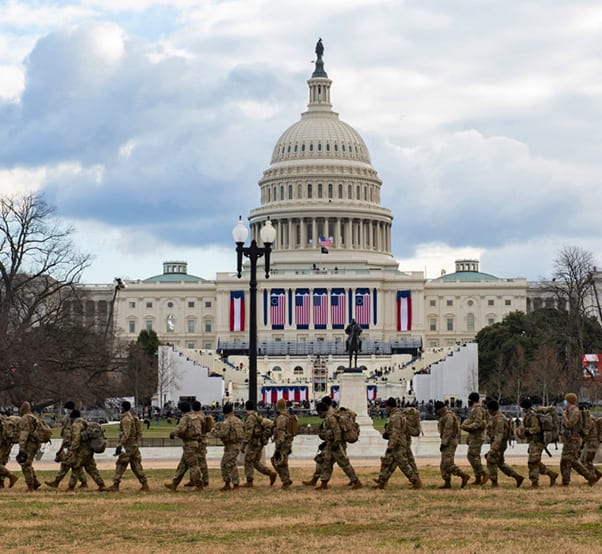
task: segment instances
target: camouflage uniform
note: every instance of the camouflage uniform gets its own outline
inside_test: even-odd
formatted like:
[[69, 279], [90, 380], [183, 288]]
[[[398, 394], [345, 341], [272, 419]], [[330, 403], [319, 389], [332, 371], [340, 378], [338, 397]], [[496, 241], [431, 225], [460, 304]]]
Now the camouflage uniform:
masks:
[[19, 447], [19, 453], [23, 453], [27, 456], [23, 462], [19, 462], [26, 482], [28, 491], [32, 491], [38, 489], [41, 485], [37, 478], [33, 465], [33, 460], [40, 447], [40, 443], [34, 435], [37, 425], [37, 417], [31, 413], [31, 409], [28, 402], [24, 402], [20, 410], [21, 420], [20, 424]]
[[142, 486], [141, 490], [148, 490], [148, 483], [141, 462], [141, 455], [139, 449], [139, 442], [141, 438], [139, 435], [139, 425], [138, 418], [133, 415], [129, 409], [122, 414], [120, 421], [120, 444], [122, 450], [117, 459], [115, 471], [113, 479], [113, 486], [108, 489], [112, 491], [118, 490], [121, 479], [129, 464], [133, 472]]
[[581, 456], [580, 460], [589, 471], [595, 473], [599, 478], [602, 474], [593, 464], [600, 442], [598, 432], [597, 421], [595, 420], [590, 432], [584, 437]]
[[85, 420], [81, 418], [77, 418], [72, 424], [71, 437], [71, 450], [69, 456], [72, 460], [71, 465], [72, 472], [69, 481], [68, 490], [73, 490], [78, 480], [81, 480], [85, 470], [98, 486], [99, 491], [105, 489], [105, 484], [96, 465], [94, 458], [94, 453], [87, 442], [82, 441], [82, 433], [87, 427]]
[[[209, 485], [209, 473], [207, 461], [207, 434], [203, 431], [198, 439], [198, 445], [195, 450], [202, 478], [202, 482], [205, 487]], [[192, 412], [198, 416], [203, 424], [208, 417], [201, 410]], [[202, 425], [203, 429], [206, 428]]]
[[565, 487], [569, 485], [571, 476], [571, 469], [574, 469], [586, 479], [591, 486], [597, 481], [597, 475], [593, 472], [587, 469], [579, 460], [579, 454], [582, 440], [580, 435], [581, 425], [581, 417], [580, 410], [575, 406], [570, 405], [563, 413], [562, 417], [563, 433], [563, 446], [561, 454], [560, 466], [560, 470], [562, 477], [562, 483]]
[[[408, 431], [406, 434], [406, 441], [402, 446], [403, 454], [407, 460], [411, 468], [413, 473], [418, 476], [419, 474], [411, 446], [413, 437]], [[401, 408], [402, 415], [404, 415], [404, 411], [407, 409]]]
[[179, 484], [188, 470], [190, 471], [190, 478], [193, 485], [198, 488], [202, 488], [203, 486], [200, 467], [198, 461], [198, 453], [199, 441], [202, 423], [201, 417], [196, 413], [187, 412], [183, 414], [174, 432], [175, 436], [181, 439], [183, 443], [183, 452], [175, 473], [172, 479], [173, 489]]
[[412, 466], [407, 457], [408, 441], [408, 434], [406, 428], [406, 422], [401, 410], [395, 407], [391, 409], [389, 416], [389, 420], [386, 427], [386, 432], [389, 436], [385, 454], [381, 459], [381, 466], [378, 481], [379, 487], [382, 489], [398, 466], [402, 472], [416, 488], [419, 482], [419, 474]]
[[461, 425], [461, 430], [468, 432], [467, 442], [468, 446], [467, 455], [467, 459], [473, 469], [475, 476], [475, 484], [481, 484], [487, 480], [485, 471], [481, 461], [481, 451], [484, 440], [484, 433], [486, 426], [486, 417], [485, 412], [480, 404], [475, 403], [472, 408], [468, 416]]
[[462, 478], [462, 487], [464, 487], [469, 479], [469, 475], [463, 472], [455, 463], [455, 453], [458, 443], [460, 427], [458, 419], [454, 412], [446, 408], [445, 413], [441, 416], [438, 422], [438, 428], [441, 440], [440, 453], [441, 451], [440, 473], [445, 483], [443, 488], [450, 488], [451, 476], [455, 475]]
[[362, 486], [346, 454], [346, 444], [343, 438], [341, 429], [334, 411], [331, 406], [329, 407], [320, 427], [319, 435], [321, 439], [325, 441], [326, 445], [322, 451], [323, 459], [323, 463], [322, 472], [320, 476], [322, 483], [322, 488], [326, 488], [327, 483], [331, 477], [336, 462], [349, 478], [351, 482], [357, 488]]
[[231, 481], [235, 487], [239, 487], [239, 475], [236, 461], [237, 457], [241, 450], [241, 445], [243, 434], [242, 424], [239, 418], [234, 415], [234, 413], [228, 413], [221, 424], [217, 424], [212, 433], [224, 443], [224, 451], [220, 466], [222, 478], [225, 483], [225, 490], [229, 489]]
[[[6, 468], [6, 464], [8, 463], [11, 451], [13, 446], [16, 442], [4, 435], [3, 431], [0, 427], [0, 488], [4, 488], [4, 479], [8, 478], [10, 482], [8, 487], [12, 487], [19, 478]], [[17, 419], [18, 419], [18, 416], [10, 416]]]
[[[72, 468], [70, 463], [65, 462], [67, 461], [69, 455], [72, 438], [72, 429], [73, 419], [67, 416], [61, 429], [61, 434], [62, 442], [60, 447], [56, 454], [55, 461], [60, 462], [60, 467], [53, 481], [46, 481], [47, 485], [54, 488], [58, 487], [63, 478], [67, 475]], [[87, 486], [87, 480], [84, 472], [82, 471], [80, 475], [81, 488]]]
[[270, 476], [270, 486], [274, 483], [277, 475], [275, 471], [270, 470], [261, 460], [264, 445], [258, 431], [261, 426], [260, 420], [256, 411], [249, 411], [243, 425], [244, 435], [243, 444], [242, 448], [245, 452], [244, 463], [244, 470], [248, 487], [252, 485], [254, 478], [254, 472], [255, 468], [259, 473]]
[[529, 477], [533, 487], [538, 487], [539, 475], [549, 475], [551, 487], [559, 475], [549, 469], [542, 461], [542, 454], [546, 445], [543, 440], [543, 432], [538, 418], [534, 410], [530, 408], [525, 411], [522, 424], [526, 438], [529, 444], [528, 451], [528, 461]]
[[521, 485], [524, 478], [512, 469], [504, 460], [504, 453], [507, 447], [507, 433], [506, 429], [507, 423], [505, 416], [501, 412], [497, 411], [490, 415], [487, 425], [487, 433], [490, 443], [490, 451], [486, 454], [487, 466], [493, 487], [498, 487], [498, 469], [508, 476], [514, 478], [518, 487]]
[[294, 436], [288, 432], [289, 424], [289, 420], [292, 416], [286, 412], [286, 408], [283, 410], [280, 409], [274, 421], [274, 435], [275, 450], [271, 460], [272, 465], [280, 478], [284, 488], [288, 488], [292, 483], [289, 472], [288, 459], [292, 451], [292, 447]]

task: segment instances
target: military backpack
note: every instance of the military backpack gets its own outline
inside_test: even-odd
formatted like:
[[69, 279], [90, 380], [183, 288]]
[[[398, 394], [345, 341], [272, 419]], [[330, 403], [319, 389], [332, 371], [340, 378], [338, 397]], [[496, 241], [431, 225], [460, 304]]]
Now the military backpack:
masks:
[[534, 411], [537, 417], [541, 428], [542, 442], [545, 444], [555, 443], [559, 442], [561, 429], [560, 418], [557, 408], [553, 405], [548, 407], [540, 407], [535, 409]]
[[36, 420], [35, 428], [33, 434], [33, 436], [37, 442], [42, 443], [46, 443], [51, 441], [52, 435], [52, 430], [43, 418], [35, 418]]
[[299, 424], [298, 417], [295, 415], [288, 414], [286, 432], [287, 432], [287, 436], [292, 437], [296, 437], [299, 433]]
[[419, 437], [421, 434], [421, 424], [420, 413], [418, 409], [411, 407], [403, 408], [401, 411], [406, 421], [406, 428], [409, 434], [414, 437]]
[[342, 431], [343, 439], [346, 443], [354, 443], [358, 441], [360, 433], [359, 425], [356, 420], [357, 415], [353, 410], [342, 407], [334, 413]]
[[81, 433], [81, 441], [89, 447], [92, 452], [97, 453], [103, 453], [107, 446], [107, 441], [104, 430], [98, 422], [92, 421], [86, 423], [86, 427]]
[[262, 417], [260, 414], [256, 414], [257, 423], [254, 432], [254, 436], [258, 438], [263, 445], [267, 445], [273, 433], [273, 421], [266, 417]]
[[595, 423], [590, 413], [589, 409], [580, 409], [580, 429], [579, 433], [582, 438], [587, 438], [593, 430]]
[[8, 444], [14, 444], [19, 441], [20, 427], [20, 416], [0, 416], [0, 434], [3, 443]]
[[209, 415], [205, 415], [203, 419], [202, 428], [204, 434], [208, 433], [214, 428], [215, 424], [215, 422], [213, 416]]
[[598, 435], [598, 442], [601, 443], [602, 441], [602, 417], [599, 417], [595, 419]]
[[202, 438], [203, 432], [203, 420], [202, 416], [192, 415], [189, 420], [189, 424], [186, 430], [186, 440], [197, 440]]

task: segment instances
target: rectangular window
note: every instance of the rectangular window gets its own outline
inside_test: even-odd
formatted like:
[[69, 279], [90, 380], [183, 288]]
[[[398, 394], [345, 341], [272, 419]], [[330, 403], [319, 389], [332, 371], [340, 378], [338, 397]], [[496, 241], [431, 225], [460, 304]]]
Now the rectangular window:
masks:
[[129, 329], [129, 333], [135, 333], [136, 331], [136, 326], [135, 321], [129, 321], [128, 323]]
[[188, 304], [188, 308], [194, 308], [195, 306], [195, 302], [193, 301], [189, 301]]
[[494, 304], [494, 300], [490, 299], [488, 301], [488, 306], [493, 306]]
[[447, 306], [453, 306], [453, 300], [447, 300], [446, 303]]
[[310, 199], [312, 198], [313, 194], [312, 184], [308, 184], [307, 189], [307, 198]]
[[453, 331], [454, 329], [454, 322], [453, 318], [448, 318], [447, 321], [447, 331]]
[[187, 323], [188, 332], [190, 333], [194, 333], [195, 331], [195, 321], [193, 320], [188, 320]]
[[212, 306], [212, 305], [211, 301], [206, 301], [205, 304], [205, 308], [211, 308]]
[[212, 324], [211, 320], [206, 320], [205, 323], [205, 332], [209, 333], [212, 332]]
[[488, 325], [493, 325], [495, 321], [494, 322], [494, 318], [488, 318]]
[[204, 349], [209, 350], [213, 349], [212, 348], [212, 343], [205, 343], [204, 345]]
[[511, 305], [511, 301], [512, 300], [509, 299], [505, 300], [505, 304], [506, 306], [510, 306]]
[[146, 320], [145, 325], [145, 327], [147, 331], [151, 331], [153, 328], [153, 324], [152, 320]]
[[430, 301], [430, 305], [431, 307], [435, 307], [436, 305], [436, 300], [432, 299]]
[[195, 344], [194, 342], [191, 342], [187, 343], [187, 348], [189, 349], [193, 349], [195, 348]]
[[430, 331], [436, 331], [437, 329], [437, 324], [436, 326], [437, 320], [433, 318], [429, 320], [429, 325]]
[[130, 301], [129, 304], [129, 308], [131, 308], [132, 309], [136, 307], [136, 303], [134, 301]]
[[146, 302], [146, 308], [151, 308], [153, 307], [153, 303], [151, 302]]

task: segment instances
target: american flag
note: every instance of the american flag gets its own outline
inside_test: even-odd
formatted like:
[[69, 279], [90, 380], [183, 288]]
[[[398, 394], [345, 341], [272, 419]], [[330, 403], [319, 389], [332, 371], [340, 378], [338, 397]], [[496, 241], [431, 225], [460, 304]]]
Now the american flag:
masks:
[[340, 288], [336, 288], [331, 290], [331, 317], [332, 327], [336, 329], [340, 329], [344, 328], [346, 320], [346, 297], [344, 289]]
[[244, 291], [231, 291], [230, 310], [230, 331], [244, 331], [245, 315], [245, 306]]
[[403, 291], [397, 291], [397, 331], [408, 331], [412, 329], [412, 315], [411, 290], [405, 290]]
[[331, 247], [333, 243], [332, 237], [329, 237], [319, 236], [319, 245], [325, 247]]
[[314, 328], [319, 329], [325, 329], [327, 325], [328, 313], [328, 295], [326, 289], [315, 289], [313, 296], [313, 306]]
[[357, 288], [355, 295], [355, 318], [357, 323], [363, 328], [368, 328], [370, 319], [370, 291], [366, 288]]
[[295, 320], [298, 329], [308, 329], [309, 327], [310, 298], [309, 289], [296, 289], [295, 298]]
[[284, 289], [272, 289], [270, 296], [270, 320], [271, 318], [272, 329], [283, 329], [285, 324], [285, 311], [286, 313], [285, 304], [286, 306], [285, 297], [285, 293]]

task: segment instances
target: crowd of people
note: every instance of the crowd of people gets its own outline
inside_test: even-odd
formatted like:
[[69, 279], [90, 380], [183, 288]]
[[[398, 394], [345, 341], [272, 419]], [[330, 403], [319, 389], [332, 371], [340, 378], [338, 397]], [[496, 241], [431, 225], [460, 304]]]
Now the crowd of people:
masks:
[[[290, 412], [283, 398], [276, 403], [273, 419], [262, 417], [253, 401], [245, 401], [246, 418], [238, 418], [231, 403], [223, 404], [220, 422], [204, 412], [199, 402], [180, 402], [178, 407], [181, 415], [171, 436], [182, 440], [182, 454], [172, 479], [163, 486], [174, 492], [188, 472], [190, 480], [184, 485], [197, 492], [210, 485], [207, 461], [207, 436], [218, 437], [224, 446], [220, 467], [223, 484], [220, 490], [229, 491], [241, 487], [254, 487], [255, 472], [267, 476], [272, 487], [279, 477], [283, 490], [292, 486], [288, 462], [298, 428], [298, 418]], [[473, 485], [498, 487], [499, 472], [513, 479], [519, 488], [526, 478], [505, 462], [504, 453], [514, 433], [512, 423], [500, 412], [498, 402], [492, 399], [482, 404], [478, 393], [472, 392], [468, 399], [468, 412], [462, 422], [446, 402], [435, 401], [433, 407], [437, 417], [440, 440], [440, 472], [443, 482], [440, 489], [452, 489], [452, 476], [460, 477], [460, 488], [465, 488], [472, 476], [455, 464], [455, 455], [462, 430], [467, 434], [467, 458], [474, 476]], [[61, 430], [62, 442], [55, 459], [60, 467], [54, 478], [44, 483], [55, 490], [69, 474], [67, 491], [88, 487], [88, 475], [96, 484], [99, 491], [118, 492], [125, 471], [129, 466], [140, 484], [140, 491], [150, 490], [139, 448], [142, 436], [142, 421], [133, 413], [129, 401], [122, 401], [115, 469], [111, 485], [106, 485], [96, 465], [88, 431], [90, 424], [81, 415], [73, 400], [64, 404], [66, 417]], [[540, 476], [547, 476], [552, 487], [560, 476], [563, 487], [570, 484], [572, 470], [577, 471], [592, 487], [602, 476], [602, 472], [593, 465], [600, 442], [600, 426], [597, 421], [591, 429], [585, 430], [575, 393], [565, 395], [562, 417], [562, 448], [559, 473], [541, 462], [547, 443], [540, 421], [530, 399], [520, 402], [525, 414], [516, 432], [528, 441], [528, 477], [532, 488], [538, 488]], [[353, 412], [336, 406], [327, 395], [315, 406], [321, 421], [318, 433], [321, 440], [315, 460], [315, 468], [311, 478], [301, 482], [305, 486], [327, 489], [336, 463], [346, 475], [353, 490], [363, 487], [347, 455], [347, 443], [357, 439], [349, 438], [348, 418]], [[388, 419], [383, 437], [387, 442], [375, 487], [383, 490], [398, 466], [415, 490], [423, 487], [411, 446], [412, 438], [420, 435], [420, 411], [415, 407], [390, 397], [384, 404], [384, 412]], [[0, 428], [0, 488], [13, 487], [20, 478], [6, 467], [13, 444], [19, 444], [17, 457], [28, 491], [33, 492], [42, 486], [32, 464], [44, 440], [42, 421], [32, 412], [30, 402], [22, 402], [18, 416], [2, 417]], [[263, 449], [270, 439], [275, 444], [270, 467], [262, 462]], [[245, 481], [241, 483], [238, 467], [243, 464]], [[482, 446], [488, 438], [489, 450], [483, 457]]]

